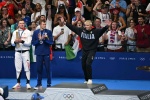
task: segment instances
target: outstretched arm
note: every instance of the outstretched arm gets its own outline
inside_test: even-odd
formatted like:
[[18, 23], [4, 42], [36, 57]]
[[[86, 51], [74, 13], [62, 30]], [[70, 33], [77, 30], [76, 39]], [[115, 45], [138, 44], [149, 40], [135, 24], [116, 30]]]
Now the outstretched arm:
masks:
[[81, 34], [82, 29], [77, 27], [65, 22], [63, 17], [61, 17], [61, 22], [67, 23], [66, 24], [66, 26], [72, 31], [79, 35]]

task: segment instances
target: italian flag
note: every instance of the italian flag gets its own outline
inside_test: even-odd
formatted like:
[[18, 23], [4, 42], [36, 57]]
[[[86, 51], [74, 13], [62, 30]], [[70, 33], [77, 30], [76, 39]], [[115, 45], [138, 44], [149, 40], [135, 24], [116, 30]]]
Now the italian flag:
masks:
[[80, 38], [78, 35], [75, 39], [73, 46], [71, 47], [69, 44], [65, 46], [66, 58], [67, 60], [71, 60], [75, 58], [76, 58], [78, 51], [80, 51], [82, 47], [81, 43]]
[[79, 7], [81, 11], [81, 15], [85, 14], [84, 13], [84, 9], [82, 1], [78, 0], [77, 5], [78, 9]]

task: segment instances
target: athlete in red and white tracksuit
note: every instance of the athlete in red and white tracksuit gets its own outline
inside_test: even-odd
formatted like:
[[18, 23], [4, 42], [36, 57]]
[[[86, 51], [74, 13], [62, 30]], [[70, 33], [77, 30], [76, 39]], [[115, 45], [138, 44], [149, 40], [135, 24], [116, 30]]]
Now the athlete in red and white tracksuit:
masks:
[[26, 82], [27, 86], [27, 89], [30, 89], [31, 87], [29, 83], [30, 83], [30, 59], [29, 52], [32, 38], [31, 36], [31, 32], [27, 29], [25, 29], [24, 25], [25, 25], [23, 20], [20, 20], [18, 24], [19, 28], [13, 32], [12, 38], [11, 41], [12, 46], [15, 46], [15, 64], [17, 79], [17, 84], [12, 88], [20, 88], [20, 80], [22, 68], [22, 64], [23, 64], [25, 72], [26, 72], [27, 84]]

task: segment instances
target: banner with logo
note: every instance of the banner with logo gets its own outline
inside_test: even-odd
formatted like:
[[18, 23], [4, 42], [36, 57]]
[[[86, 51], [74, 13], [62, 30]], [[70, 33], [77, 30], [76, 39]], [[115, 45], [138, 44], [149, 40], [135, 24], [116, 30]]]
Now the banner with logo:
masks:
[[[129, 79], [146, 80], [150, 80], [150, 72], [148, 71], [141, 70], [137, 70], [137, 67], [144, 66], [150, 66], [150, 53], [129, 53], [125, 52], [121, 53], [117, 52], [97, 52], [92, 65], [93, 73], [93, 78], [106, 79]], [[53, 59], [50, 64], [51, 68], [52, 76], [53, 77], [76, 78], [84, 78], [83, 75], [81, 64], [82, 55], [81, 51], [80, 51], [75, 59], [71, 60], [66, 60], [66, 56], [65, 51], [54, 51], [53, 54]], [[0, 55], [0, 69], [1, 67], [0, 74], [0, 78], [15, 78], [16, 76], [15, 72], [14, 59], [14, 53], [13, 51], [9, 51], [3, 52], [1, 50]], [[31, 63], [31, 76], [32, 78], [36, 78], [36, 63]], [[44, 68], [43, 70], [43, 73], [46, 78], [46, 73]], [[24, 75], [23, 75], [24, 77], [26, 76]]]

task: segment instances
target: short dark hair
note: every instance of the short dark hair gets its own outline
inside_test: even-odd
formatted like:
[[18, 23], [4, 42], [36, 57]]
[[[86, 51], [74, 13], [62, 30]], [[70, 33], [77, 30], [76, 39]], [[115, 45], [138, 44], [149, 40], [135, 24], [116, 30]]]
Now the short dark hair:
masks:
[[145, 18], [144, 16], [138, 16], [138, 18], [146, 19]]
[[23, 16], [20, 14], [15, 14], [15, 18], [21, 18]]
[[26, 22], [22, 19], [18, 21], [18, 24], [21, 20], [22, 21]]
[[42, 22], [45, 23], [47, 22], [43, 20], [40, 20], [39, 23], [40, 25]]
[[95, 17], [95, 21], [97, 19], [101, 21], [102, 20], [98, 17]]

